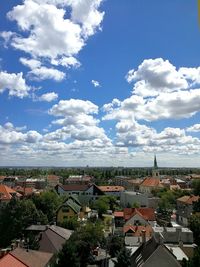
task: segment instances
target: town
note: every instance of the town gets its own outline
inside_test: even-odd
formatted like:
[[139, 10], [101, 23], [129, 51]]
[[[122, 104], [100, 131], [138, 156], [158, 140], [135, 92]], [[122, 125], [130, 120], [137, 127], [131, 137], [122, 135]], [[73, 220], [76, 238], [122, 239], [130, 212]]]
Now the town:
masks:
[[[161, 266], [198, 266], [200, 259], [199, 237], [200, 233], [200, 170], [178, 169], [164, 169], [159, 167], [156, 156], [154, 156], [152, 168], [135, 170], [119, 168], [96, 170], [96, 176], [89, 174], [95, 170], [88, 167], [82, 169], [76, 168], [62, 170], [58, 168], [53, 170], [37, 169], [1, 169], [0, 184], [0, 267], [8, 267], [13, 266], [44, 267], [81, 266], [85, 267], [100, 266], [112, 267]], [[58, 174], [62, 172], [62, 176]]]

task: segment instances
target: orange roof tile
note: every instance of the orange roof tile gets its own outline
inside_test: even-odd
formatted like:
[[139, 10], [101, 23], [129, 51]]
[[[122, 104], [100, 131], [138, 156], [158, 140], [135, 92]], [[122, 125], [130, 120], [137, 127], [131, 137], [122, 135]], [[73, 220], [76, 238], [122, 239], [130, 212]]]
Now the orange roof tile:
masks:
[[104, 192], [118, 192], [123, 191], [126, 189], [122, 186], [98, 186], [99, 189]]
[[192, 195], [193, 196], [184, 196], [180, 198], [179, 198], [176, 200], [184, 203], [187, 204], [192, 204], [193, 202], [197, 202], [200, 198], [200, 196], [196, 196]]
[[114, 217], [122, 217], [123, 219], [124, 216], [124, 212], [122, 211], [115, 211], [114, 213]]
[[9, 187], [5, 185], [1, 184], [0, 185], [0, 199], [3, 200], [10, 200], [13, 196], [13, 194], [15, 194], [19, 197], [22, 195], [16, 192], [16, 191]]
[[155, 216], [155, 212], [153, 208], [125, 208], [124, 211], [124, 218], [125, 220], [129, 220], [130, 218], [136, 214], [138, 214], [144, 218], [145, 220], [154, 221], [156, 220]]
[[125, 225], [123, 228], [123, 232], [126, 233], [129, 231], [130, 231], [134, 234], [132, 234], [133, 236], [138, 237], [142, 236], [142, 231], [144, 231], [145, 229], [146, 233], [146, 237], [151, 237], [153, 232], [153, 230], [151, 226], [152, 225], [144, 226], [137, 226], [129, 225]]
[[26, 265], [19, 260], [17, 258], [10, 254], [6, 254], [1, 260], [0, 258], [0, 267], [28, 267], [28, 265]]
[[47, 180], [58, 181], [59, 179], [59, 177], [55, 175], [48, 175], [47, 178]]
[[163, 186], [160, 184], [160, 180], [157, 178], [149, 177], [145, 179], [141, 184], [143, 186], [153, 187], [158, 186]]

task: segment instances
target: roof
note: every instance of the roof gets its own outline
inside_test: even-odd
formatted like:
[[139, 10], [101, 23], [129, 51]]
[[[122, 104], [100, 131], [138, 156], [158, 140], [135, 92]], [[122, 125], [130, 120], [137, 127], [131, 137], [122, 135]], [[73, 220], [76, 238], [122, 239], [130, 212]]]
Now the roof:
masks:
[[62, 247], [64, 243], [68, 240], [71, 235], [73, 231], [67, 229], [61, 228], [63, 227], [53, 226], [54, 225], [50, 226], [49, 227], [46, 231], [42, 232], [41, 238], [39, 242], [39, 250], [42, 251], [54, 253], [59, 251]]
[[55, 182], [59, 180], [59, 176], [55, 175], [48, 175], [47, 178], [48, 181], [55, 181]]
[[50, 261], [53, 256], [53, 254], [51, 253], [43, 252], [34, 250], [30, 250], [26, 251], [25, 249], [20, 248], [16, 248], [16, 249], [10, 252], [9, 254], [13, 256], [25, 264], [25, 266], [32, 267], [45, 267], [49, 261]]
[[137, 214], [143, 217], [145, 220], [154, 221], [156, 220], [155, 215], [155, 210], [152, 208], [124, 208], [124, 219], [127, 220], [128, 220], [136, 214]]
[[12, 255], [8, 253], [9, 254], [7, 254], [2, 258], [0, 260], [0, 267], [26, 267], [29, 265], [26, 265], [22, 262], [16, 258]]
[[1, 184], [0, 185], [0, 200], [12, 200], [10, 199], [14, 196], [12, 195], [17, 195], [19, 197], [22, 195], [16, 192], [16, 191], [9, 187], [5, 185]]
[[30, 187], [26, 187], [24, 188], [21, 186], [18, 186], [14, 187], [14, 190], [22, 194], [29, 195], [33, 194], [34, 190], [34, 189]]
[[75, 213], [79, 213], [81, 208], [81, 206], [76, 203], [76, 202], [71, 199], [68, 199], [61, 207], [69, 206]]
[[190, 204], [191, 205], [194, 203], [192, 202], [197, 202], [199, 200], [200, 196], [196, 196], [192, 195], [190, 196], [184, 196], [180, 198], [177, 199], [177, 201], [182, 202], [185, 204]]
[[123, 231], [126, 235], [127, 232], [132, 233], [133, 236], [138, 237], [142, 236], [142, 231], [145, 231], [146, 237], [151, 237], [152, 235], [153, 230], [151, 226], [150, 225], [146, 226], [140, 226], [126, 225], [123, 227]]
[[120, 192], [125, 190], [126, 189], [122, 186], [98, 186], [101, 191], [106, 192]]
[[114, 213], [114, 217], [122, 217], [123, 219], [124, 216], [124, 212], [122, 211], [115, 211]]
[[26, 228], [26, 230], [31, 231], [41, 231], [39, 232], [44, 231], [48, 228], [47, 227], [46, 225], [30, 225], [30, 226]]
[[88, 185], [82, 184], [73, 184], [63, 185], [59, 184], [58, 186], [59, 186], [65, 191], [84, 191], [88, 189]]
[[145, 179], [140, 185], [149, 187], [153, 187], [162, 186], [160, 183], [160, 180], [157, 178], [149, 177]]
[[[151, 239], [144, 243], [135, 251], [131, 257], [131, 265], [132, 267], [136, 267], [143, 266], [145, 262], [148, 266], [148, 260], [155, 252], [156, 251], [157, 252], [156, 257], [160, 256], [160, 260], [161, 258], [163, 262], [167, 263], [166, 258], [166, 257], [162, 257], [162, 256], [167, 254], [167, 258], [168, 256], [169, 258], [171, 254], [171, 259], [173, 259], [173, 263], [176, 263], [172, 266], [181, 266], [178, 262], [173, 254], [168, 249], [168, 248], [163, 245], [158, 243], [155, 239], [153, 236]], [[158, 260], [157, 259], [157, 264], [153, 265], [156, 266], [162, 266], [161, 262]], [[152, 261], [151, 264], [152, 266]], [[164, 265], [167, 266], [169, 265]]]

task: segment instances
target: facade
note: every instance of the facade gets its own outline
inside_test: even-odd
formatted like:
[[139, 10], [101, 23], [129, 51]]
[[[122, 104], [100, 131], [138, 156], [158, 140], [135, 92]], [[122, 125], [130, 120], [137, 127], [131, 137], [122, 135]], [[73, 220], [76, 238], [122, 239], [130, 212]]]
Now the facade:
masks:
[[177, 214], [176, 212], [177, 218], [177, 222], [182, 225], [187, 227], [188, 225], [188, 220], [191, 215], [193, 211], [193, 203], [199, 200], [200, 198], [199, 196], [196, 196], [192, 195], [190, 196], [184, 196], [180, 198], [177, 199]]

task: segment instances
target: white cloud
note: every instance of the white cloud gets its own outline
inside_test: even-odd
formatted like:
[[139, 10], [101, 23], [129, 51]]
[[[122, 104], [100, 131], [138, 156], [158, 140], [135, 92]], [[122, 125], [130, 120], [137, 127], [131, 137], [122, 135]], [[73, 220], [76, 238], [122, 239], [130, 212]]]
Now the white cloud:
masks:
[[28, 93], [31, 88], [30, 87], [26, 85], [26, 81], [24, 80], [23, 75], [22, 73], [16, 73], [18, 74], [13, 73], [9, 73], [2, 71], [0, 71], [0, 93], [5, 92], [3, 91], [8, 90], [8, 94], [11, 96], [15, 96], [21, 98], [28, 96]]
[[147, 59], [143, 61], [136, 71], [130, 70], [127, 75], [126, 78], [129, 83], [137, 81], [133, 88], [133, 93], [146, 97], [147, 96], [155, 96], [162, 92], [171, 92], [188, 88], [188, 84], [187, 81], [180, 72], [177, 71], [175, 67], [168, 60], [164, 60], [161, 58], [157, 58], [155, 59]]
[[58, 98], [58, 94], [54, 92], [50, 92], [42, 95], [38, 98], [40, 100], [38, 101], [43, 101], [50, 102], [54, 101]]
[[100, 87], [101, 86], [99, 82], [95, 80], [92, 80], [91, 82], [94, 86], [95, 87]]
[[184, 78], [192, 81], [192, 85], [200, 84], [200, 67], [194, 68], [187, 68], [183, 67], [179, 69], [179, 73], [181, 73], [181, 74]]
[[200, 124], [196, 124], [192, 126], [187, 128], [186, 131], [189, 132], [200, 132]]
[[76, 99], [72, 99], [68, 100], [63, 100], [59, 101], [59, 103], [55, 105], [50, 109], [49, 114], [56, 116], [65, 116], [63, 117], [70, 116], [75, 116], [80, 113], [90, 114], [97, 113], [98, 111], [98, 106], [89, 101], [87, 101]]
[[32, 70], [28, 72], [28, 76], [32, 79], [37, 80], [41, 80], [52, 79], [56, 81], [62, 81], [65, 77], [65, 73], [56, 69], [52, 68], [48, 68], [44, 66], [42, 66], [40, 61], [34, 59], [20, 58], [20, 62], [31, 69]]
[[74, 66], [78, 66], [79, 62], [74, 58], [84, 46], [88, 37], [94, 34], [99, 28], [104, 16], [104, 12], [97, 11], [102, 1], [101, 0], [57, 1], [24, 0], [23, 4], [15, 6], [8, 14], [8, 18], [13, 21], [16, 21], [21, 32], [26, 32], [27, 37], [15, 35], [11, 38], [4, 33], [4, 38], [8, 40], [9, 37], [11, 44], [14, 48], [18, 49], [30, 54], [33, 57], [38, 57], [49, 58], [53, 65]]

